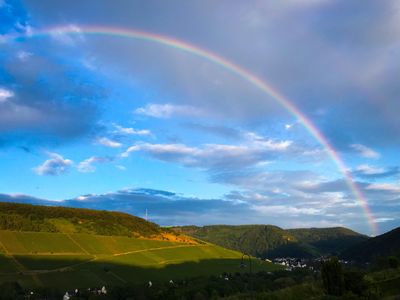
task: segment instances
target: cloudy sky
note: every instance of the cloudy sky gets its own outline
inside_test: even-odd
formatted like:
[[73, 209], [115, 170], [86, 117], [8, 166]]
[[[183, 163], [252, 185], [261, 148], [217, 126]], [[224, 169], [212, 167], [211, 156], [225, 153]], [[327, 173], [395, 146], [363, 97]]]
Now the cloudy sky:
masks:
[[[143, 217], [147, 208], [151, 220], [163, 225], [206, 224], [273, 224], [286, 228], [316, 226], [346, 226], [367, 234], [381, 233], [400, 225], [400, 1], [339, 0], [235, 1], [196, 0], [186, 1], [98, 1], [59, 0], [21, 1], [0, 0], [0, 200], [120, 210]], [[299, 113], [294, 113], [271, 93], [262, 89], [252, 78], [280, 93]], [[122, 32], [141, 32], [147, 39], [112, 34]], [[177, 44], [189, 46], [197, 51], [187, 51]], [[221, 63], [199, 52], [214, 55]]]

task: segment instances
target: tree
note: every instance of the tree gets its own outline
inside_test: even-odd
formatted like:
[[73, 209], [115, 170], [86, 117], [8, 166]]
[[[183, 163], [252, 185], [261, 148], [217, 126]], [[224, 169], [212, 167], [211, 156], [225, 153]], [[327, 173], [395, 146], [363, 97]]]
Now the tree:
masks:
[[365, 294], [368, 289], [368, 285], [364, 278], [364, 274], [360, 271], [354, 270], [350, 271], [348, 271], [344, 273], [344, 283], [346, 291], [349, 291], [356, 295], [361, 296]]
[[394, 256], [389, 256], [387, 260], [388, 260], [388, 266], [391, 268], [398, 268], [400, 265], [399, 259], [398, 258]]
[[337, 258], [338, 257], [333, 257], [328, 261], [324, 262], [322, 265], [321, 274], [324, 288], [327, 293], [331, 295], [340, 296], [343, 294], [344, 288], [344, 279], [343, 270], [341, 265]]

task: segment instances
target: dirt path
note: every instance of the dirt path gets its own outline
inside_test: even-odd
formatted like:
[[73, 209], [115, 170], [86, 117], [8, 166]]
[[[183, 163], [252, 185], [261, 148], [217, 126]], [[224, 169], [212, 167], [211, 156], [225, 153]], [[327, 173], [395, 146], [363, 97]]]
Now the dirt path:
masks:
[[130, 251], [122, 253], [112, 254], [111, 257], [115, 257], [120, 256], [143, 252], [154, 251], [168, 249], [180, 248], [199, 247], [205, 247], [202, 245], [179, 245], [175, 246], [170, 246], [162, 247], [152, 248], [137, 250]]
[[83, 251], [84, 251], [85, 254], [90, 255], [90, 253], [79, 244], [70, 234], [66, 233], [65, 235], [76, 245]]

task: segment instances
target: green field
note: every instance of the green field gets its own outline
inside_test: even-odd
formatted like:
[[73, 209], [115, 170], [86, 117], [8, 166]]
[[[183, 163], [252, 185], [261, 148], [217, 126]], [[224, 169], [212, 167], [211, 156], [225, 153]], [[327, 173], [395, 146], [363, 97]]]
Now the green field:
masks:
[[[241, 257], [240, 253], [210, 244], [202, 244], [194, 245], [164, 241], [140, 239], [118, 236], [102, 236], [90, 234], [79, 234], [0, 231], [0, 282], [9, 281], [16, 281], [25, 287], [35, 287], [39, 286], [72, 288], [105, 285], [119, 285], [129, 283], [153, 282], [179, 279], [203, 275], [218, 275], [224, 272], [243, 272], [239, 267]], [[280, 267], [254, 259], [252, 264], [255, 272], [263, 270], [270, 271]]]

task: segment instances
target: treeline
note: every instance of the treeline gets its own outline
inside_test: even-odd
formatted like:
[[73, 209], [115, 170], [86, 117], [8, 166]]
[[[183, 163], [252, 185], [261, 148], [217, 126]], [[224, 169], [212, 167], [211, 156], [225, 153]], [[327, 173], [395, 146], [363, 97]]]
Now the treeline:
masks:
[[157, 235], [167, 231], [156, 224], [128, 214], [118, 212], [100, 211], [95, 210], [49, 206], [41, 206], [25, 204], [5, 203], [0, 203], [0, 230], [46, 232], [62, 232], [62, 225], [77, 233], [81, 232], [102, 235], [132, 236], [149, 237]]
[[16, 214], [6, 214], [2, 212], [0, 214], [0, 229], [4, 230], [21, 231], [45, 232], [58, 232], [57, 227], [53, 224], [43, 219], [37, 219], [35, 215], [30, 215], [24, 216]]

